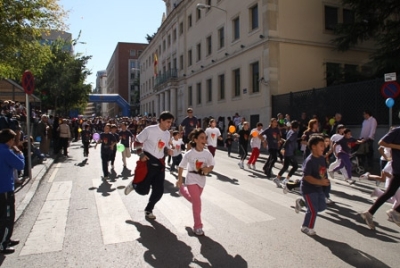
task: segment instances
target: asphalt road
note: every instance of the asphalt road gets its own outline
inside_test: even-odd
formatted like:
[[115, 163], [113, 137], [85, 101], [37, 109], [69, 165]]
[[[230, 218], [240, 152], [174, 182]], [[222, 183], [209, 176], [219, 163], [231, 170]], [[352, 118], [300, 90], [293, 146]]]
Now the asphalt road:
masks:
[[385, 212], [391, 205], [386, 203], [375, 215], [376, 231], [370, 231], [358, 214], [373, 203], [369, 195], [375, 186], [371, 181], [360, 181], [350, 187], [339, 174], [332, 182], [332, 199], [336, 202], [318, 216], [315, 228], [318, 236], [310, 237], [299, 231], [304, 217], [304, 210], [297, 215], [294, 210], [295, 199], [299, 197], [297, 191], [286, 195], [260, 172], [263, 159], [257, 164], [258, 171], [238, 169], [237, 158], [227, 156], [226, 152], [217, 150], [216, 165], [213, 173], [207, 180], [202, 197], [202, 214], [205, 236], [197, 238], [192, 232], [193, 219], [190, 203], [180, 196], [175, 187], [176, 175], [171, 175], [167, 167], [164, 195], [154, 210], [157, 220], [146, 220], [143, 211], [148, 199], [133, 192], [129, 196], [124, 196], [124, 188], [131, 179], [137, 158], [133, 155], [128, 161], [128, 170], [123, 171], [121, 157], [117, 155], [115, 170], [107, 183], [102, 181], [100, 150], [91, 148], [89, 159], [85, 160], [80, 143], [73, 143], [70, 149], [70, 157], [66, 159], [57, 159], [40, 182], [38, 189], [16, 224], [13, 237], [22, 240], [12, 255], [0, 256], [1, 267], [240, 267], [398, 267], [399, 256], [400, 227], [388, 221]]

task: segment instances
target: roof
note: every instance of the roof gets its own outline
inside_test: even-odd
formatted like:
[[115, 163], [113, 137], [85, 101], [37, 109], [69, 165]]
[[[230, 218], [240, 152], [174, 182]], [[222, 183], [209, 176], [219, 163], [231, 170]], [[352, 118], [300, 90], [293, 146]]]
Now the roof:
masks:
[[[26, 94], [22, 86], [10, 79], [0, 79], [0, 100], [11, 100], [21, 102], [26, 102]], [[29, 101], [32, 102], [41, 102], [40, 98], [32, 94], [32, 95], [29, 96]]]

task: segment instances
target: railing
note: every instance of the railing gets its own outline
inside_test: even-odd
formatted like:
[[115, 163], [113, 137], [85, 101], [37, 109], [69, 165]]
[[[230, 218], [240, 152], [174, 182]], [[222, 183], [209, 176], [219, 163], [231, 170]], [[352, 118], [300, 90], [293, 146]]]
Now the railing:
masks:
[[175, 80], [178, 76], [178, 70], [176, 69], [172, 69], [163, 73], [159, 73], [156, 78], [155, 81], [155, 86], [158, 86], [162, 84], [171, 80]]

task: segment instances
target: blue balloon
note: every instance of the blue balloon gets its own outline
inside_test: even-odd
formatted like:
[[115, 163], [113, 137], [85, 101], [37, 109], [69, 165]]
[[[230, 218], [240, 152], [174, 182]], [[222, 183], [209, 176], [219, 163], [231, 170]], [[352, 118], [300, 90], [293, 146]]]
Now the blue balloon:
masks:
[[388, 108], [392, 108], [393, 107], [395, 103], [393, 99], [391, 98], [387, 98], [385, 102], [385, 103]]
[[36, 139], [37, 142], [40, 142], [41, 140], [41, 136], [37, 136]]

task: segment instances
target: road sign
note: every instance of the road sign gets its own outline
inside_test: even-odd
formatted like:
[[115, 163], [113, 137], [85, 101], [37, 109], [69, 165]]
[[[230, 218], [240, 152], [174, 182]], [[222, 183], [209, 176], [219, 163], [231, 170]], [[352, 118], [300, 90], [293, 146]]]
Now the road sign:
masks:
[[32, 73], [28, 70], [26, 71], [25, 71], [22, 77], [22, 85], [26, 94], [31, 95], [34, 91], [34, 78]]
[[383, 84], [381, 88], [381, 93], [384, 98], [392, 98], [394, 99], [399, 96], [400, 92], [400, 85], [396, 82], [387, 82]]
[[392, 73], [388, 73], [384, 74], [384, 78], [385, 82], [397, 81], [396, 80], [396, 73], [394, 72]]

